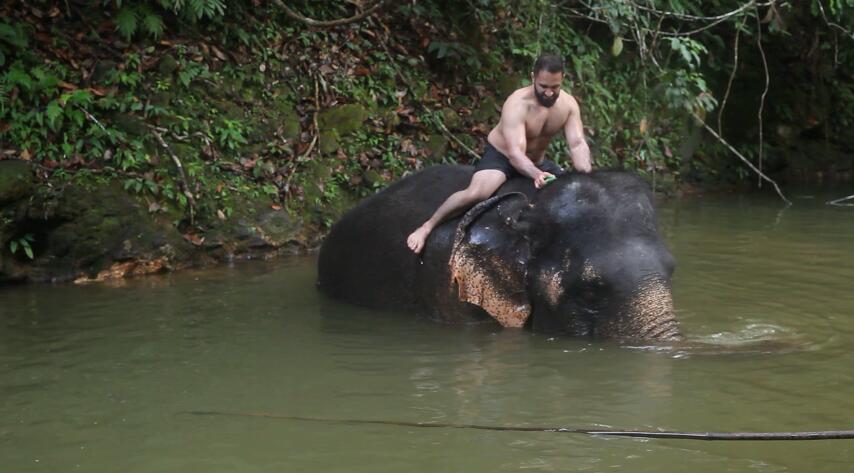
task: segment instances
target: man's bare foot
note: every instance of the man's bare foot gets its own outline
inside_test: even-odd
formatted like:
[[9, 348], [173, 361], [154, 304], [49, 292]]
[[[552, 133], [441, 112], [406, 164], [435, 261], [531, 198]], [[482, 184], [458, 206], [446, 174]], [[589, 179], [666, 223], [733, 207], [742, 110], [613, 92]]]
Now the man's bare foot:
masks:
[[407, 245], [414, 253], [419, 254], [423, 250], [426, 240], [430, 233], [431, 233], [432, 229], [424, 225], [422, 225], [416, 230], [408, 236], [407, 241]]

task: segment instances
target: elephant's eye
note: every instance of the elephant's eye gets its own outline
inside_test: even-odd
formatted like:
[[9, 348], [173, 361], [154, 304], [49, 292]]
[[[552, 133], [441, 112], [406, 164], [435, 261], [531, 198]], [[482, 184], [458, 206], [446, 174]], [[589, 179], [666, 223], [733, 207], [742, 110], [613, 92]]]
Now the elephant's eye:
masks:
[[600, 280], [595, 280], [593, 281], [589, 281], [581, 285], [578, 291], [579, 296], [588, 303], [593, 303], [604, 299], [605, 293], [605, 283]]

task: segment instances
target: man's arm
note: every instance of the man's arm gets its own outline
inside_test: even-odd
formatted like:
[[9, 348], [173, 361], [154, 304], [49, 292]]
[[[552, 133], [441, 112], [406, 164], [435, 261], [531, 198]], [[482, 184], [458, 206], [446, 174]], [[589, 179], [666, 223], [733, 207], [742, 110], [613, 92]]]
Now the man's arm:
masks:
[[570, 111], [565, 128], [566, 141], [570, 149], [573, 168], [578, 171], [586, 173], [590, 172], [592, 168], [589, 148], [584, 136], [582, 120], [580, 114], [580, 109], [577, 102], [574, 98], [570, 97], [571, 102]]
[[545, 178], [552, 175], [537, 168], [525, 153], [527, 143], [525, 125], [525, 110], [523, 104], [513, 103], [508, 99], [503, 108], [500, 122], [501, 132], [507, 147], [507, 155], [511, 165], [523, 175], [527, 176], [535, 181], [535, 187], [540, 188], [545, 184]]

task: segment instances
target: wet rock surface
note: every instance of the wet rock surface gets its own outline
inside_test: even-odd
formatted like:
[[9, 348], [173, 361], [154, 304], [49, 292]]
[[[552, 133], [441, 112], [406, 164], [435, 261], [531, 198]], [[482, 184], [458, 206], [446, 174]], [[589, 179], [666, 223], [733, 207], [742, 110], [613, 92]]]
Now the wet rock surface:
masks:
[[48, 195], [33, 192], [32, 171], [28, 163], [0, 162], [0, 283], [35, 282], [95, 281], [135, 276], [213, 264], [234, 259], [268, 258], [285, 253], [291, 254], [306, 251], [309, 239], [303, 235], [302, 225], [283, 210], [276, 210], [261, 202], [241, 202], [238, 212], [226, 219], [200, 223], [194, 231], [181, 232], [175, 224], [174, 213], [150, 213], [146, 202], [126, 192], [118, 185], [91, 186], [71, 185]]

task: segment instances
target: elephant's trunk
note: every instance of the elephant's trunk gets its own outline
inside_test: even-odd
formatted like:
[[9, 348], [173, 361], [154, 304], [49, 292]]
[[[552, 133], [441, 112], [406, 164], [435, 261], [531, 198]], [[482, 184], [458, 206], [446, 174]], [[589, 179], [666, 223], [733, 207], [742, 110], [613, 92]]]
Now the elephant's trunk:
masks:
[[674, 313], [670, 283], [657, 277], [643, 282], [626, 302], [620, 316], [613, 325], [614, 335], [619, 338], [653, 340], [678, 340], [682, 338]]

